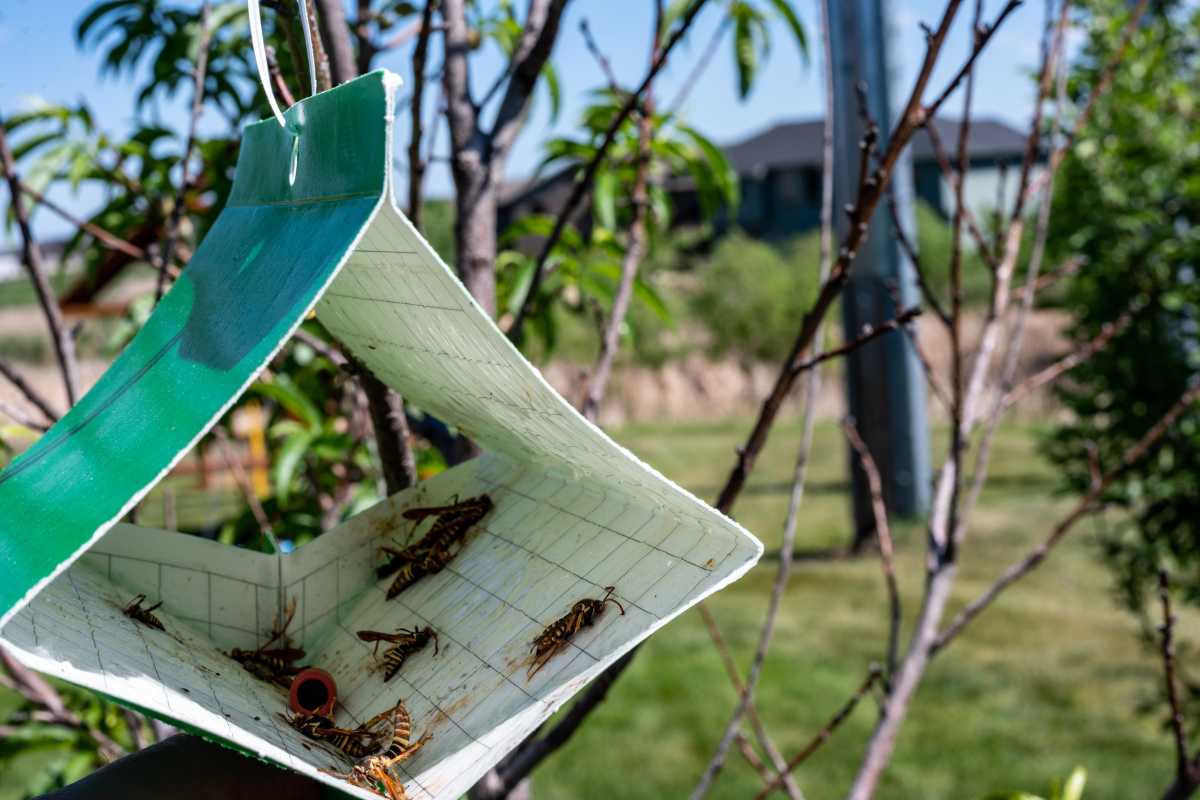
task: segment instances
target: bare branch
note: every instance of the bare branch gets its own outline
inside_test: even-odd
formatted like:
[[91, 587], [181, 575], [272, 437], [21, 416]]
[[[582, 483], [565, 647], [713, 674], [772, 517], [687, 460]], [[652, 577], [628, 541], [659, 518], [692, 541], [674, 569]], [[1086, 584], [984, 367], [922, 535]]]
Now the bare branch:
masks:
[[822, 363], [845, 355], [891, 332], [899, 330], [922, 314], [922, 309], [918, 307], [912, 307], [901, 312], [897, 317], [874, 326], [868, 324], [864, 325], [857, 338], [838, 347], [817, 354], [812, 357], [793, 366], [791, 370], [797, 374], [808, 370]]
[[[349, 40], [349, 33], [342, 0], [305, 0], [304, 4], [309, 23], [316, 74], [318, 91], [324, 91], [355, 77], [355, 67]], [[326, 41], [333, 49], [332, 56], [326, 49]], [[304, 61], [299, 61], [297, 67], [303, 72]], [[305, 80], [302, 84], [306, 87], [310, 84]]]
[[42, 252], [32, 230], [21, 192], [21, 184], [7, 140], [5, 125], [0, 120], [0, 169], [9, 186], [12, 210], [20, 233], [22, 245], [22, 262], [30, 278], [48, 326], [69, 405], [74, 405], [77, 400], [78, 370], [76, 361], [74, 341], [66, 327], [64, 319], [47, 276]]
[[35, 672], [24, 666], [4, 648], [0, 646], [0, 662], [11, 678], [12, 687], [28, 701], [38, 706], [48, 714], [48, 721], [83, 733], [94, 741], [102, 758], [109, 762], [126, 754], [125, 749], [97, 728], [90, 725], [67, 707], [54, 687]]
[[918, 251], [902, 225], [893, 192], [888, 192], [888, 205], [894, 234], [914, 269], [923, 300], [934, 312], [937, 317], [949, 328], [951, 322], [949, 316], [927, 280], [927, 276]]
[[0, 359], [0, 373], [33, 405], [52, 423], [59, 419], [59, 415], [45, 398], [27, 382], [21, 374], [4, 361]]
[[609, 89], [615, 93], [619, 92], [619, 82], [615, 75], [610, 61], [600, 50], [593, 36], [587, 18], [582, 18], [579, 27], [587, 48], [598, 63], [609, 85]]
[[[742, 680], [737, 666], [715, 619], [705, 603], [701, 602], [697, 608], [712, 642], [721, 660], [726, 674], [739, 698], [745, 694], [745, 685]], [[746, 712], [759, 743], [772, 761], [777, 772], [782, 774], [786, 764], [781, 753], [770, 737], [754, 703], [752, 698]], [[784, 787], [791, 797], [802, 797], [799, 787], [792, 778], [786, 777]]]
[[880, 474], [868, 447], [859, 434], [854, 419], [848, 417], [841, 423], [848, 441], [859, 457], [868, 483], [877, 539], [879, 544], [881, 561], [889, 602], [889, 620], [885, 670], [885, 683], [889, 683], [896, 669], [902, 613], [900, 596], [894, 566], [892, 541]]
[[524, 30], [513, 54], [510, 78], [497, 112], [490, 136], [491, 150], [506, 155], [515, 140], [525, 116], [537, 80], [549, 58], [558, 34], [558, 28], [568, 0], [530, 0]]
[[[651, 151], [654, 134], [653, 113], [654, 104], [652, 83], [644, 87], [644, 108], [638, 119], [639, 134], [635, 181], [632, 194], [633, 218], [630, 226], [617, 289], [608, 318], [601, 333], [601, 346], [596, 363], [588, 379], [581, 410], [585, 417], [594, 421], [598, 415], [619, 346], [620, 335], [632, 297], [638, 270], [647, 250], [648, 242], [648, 219], [650, 211], [649, 186], [651, 175]], [[611, 67], [597, 49], [584, 19], [581, 27], [589, 47], [609, 72], [614, 92], [617, 91], [615, 80], [611, 75]], [[655, 25], [650, 52], [651, 64], [657, 57], [660, 46], [660, 26]]]
[[200, 34], [197, 59], [193, 69], [193, 96], [185, 148], [180, 158], [180, 183], [167, 221], [166, 236], [161, 250], [155, 297], [156, 302], [161, 298], [165, 290], [167, 275], [173, 261], [185, 204], [185, 196], [190, 184], [190, 164], [195, 146], [198, 121], [203, 111], [205, 82], [207, 72], [208, 54], [211, 35], [209, 3], [205, 0], [200, 11]]
[[0, 399], [0, 413], [8, 417], [19, 425], [32, 430], [40, 432], [44, 432], [49, 429], [49, 424], [39, 421], [26, 414], [24, 410], [8, 403]]
[[659, 50], [640, 84], [630, 95], [614, 117], [591, 158], [581, 171], [577, 171], [571, 192], [557, 218], [550, 234], [543, 243], [536, 261], [531, 281], [507, 332], [510, 339], [518, 344], [522, 341], [524, 324], [538, 295], [546, 270], [546, 265], [550, 255], [591, 185], [595, 175], [621, 127], [633, 112], [659, 72], [667, 62], [670, 53], [687, 31], [707, 0], [694, 0], [682, 16], [673, 33]]
[[[963, 173], [952, 166], [945, 146], [934, 124], [927, 124], [925, 128], [939, 169], [950, 185], [952, 191], [956, 197], [961, 193], [963, 186]], [[961, 209], [956, 205], [956, 217], [961, 214], [962, 220], [975, 243], [979, 255], [993, 272], [997, 269], [996, 258], [970, 206], [963, 205]]]
[[1167, 697], [1171, 713], [1170, 722], [1176, 749], [1177, 764], [1176, 768], [1177, 780], [1188, 780], [1192, 772], [1175, 667], [1175, 651], [1173, 637], [1173, 631], [1176, 620], [1171, 608], [1169, 578], [1166, 569], [1160, 569], [1158, 575], [1159, 594], [1163, 621], [1159, 627], [1164, 676]]
[[1031, 292], [1035, 297], [1048, 288], [1052, 287], [1060, 281], [1075, 275], [1085, 263], [1081, 257], [1075, 256], [1068, 259], [1055, 269], [1037, 276], [1031, 289], [1026, 285], [1015, 291], [1015, 297], [1023, 302], [1027, 294]]
[[266, 48], [266, 53], [268, 65], [268, 71], [275, 90], [282, 102], [288, 106], [294, 105], [295, 100], [285, 80], [279, 65], [274, 48], [268, 45]]
[[[325, 35], [336, 38], [349, 36], [346, 27], [346, 11], [342, 6], [342, 0], [304, 0], [305, 13], [308, 18], [308, 25], [312, 38], [312, 59], [316, 61], [317, 79], [317, 91], [323, 91], [334, 88], [334, 76], [329, 60], [329, 54], [325, 52]], [[342, 21], [341, 29], [330, 28], [328, 32], [322, 29], [322, 20], [340, 17]], [[306, 68], [300, 66], [300, 74], [307, 74]], [[320, 17], [318, 20], [317, 7], [318, 1], [320, 5]], [[337, 83], [342, 83], [339, 78]]]
[[426, 163], [421, 153], [422, 139], [423, 104], [426, 79], [425, 72], [432, 29], [432, 16], [437, 0], [426, 0], [422, 13], [418, 38], [413, 55], [413, 89], [410, 101], [410, 111], [411, 125], [408, 153], [409, 159], [408, 216], [414, 227], [420, 229], [422, 212], [422, 193]]
[[1136, 301], [1115, 320], [1104, 324], [1095, 336], [1069, 354], [1028, 377], [1007, 391], [1000, 399], [1001, 410], [1008, 409], [1024, 396], [1041, 387], [1056, 380], [1068, 371], [1088, 360], [1106, 347], [1111, 340], [1128, 328], [1133, 318], [1138, 303]]
[[1141, 20], [1149, 6], [1150, 0], [1139, 0], [1123, 30], [1120, 44], [1104, 67], [1097, 82], [1092, 88], [1084, 107], [1075, 118], [1074, 123], [1067, 135], [1050, 153], [1046, 169], [1035, 179], [1029, 180], [1017, 194], [1014, 211], [1014, 220], [1019, 214], [1025, 201], [1039, 190], [1042, 184], [1049, 181], [1090, 119], [1099, 98], [1107, 92], [1115, 76], [1117, 68], [1124, 62], [1124, 56], [1141, 24]]
[[1054, 528], [1047, 538], [1022, 559], [1006, 569], [996, 581], [975, 600], [968, 604], [938, 636], [930, 651], [936, 652], [942, 649], [961, 633], [964, 628], [992, 603], [1004, 590], [1039, 566], [1049, 553], [1081, 519], [1094, 512], [1101, 497], [1126, 470], [1145, 456], [1171, 428], [1179, 417], [1200, 397], [1200, 382], [1187, 389], [1162, 417], [1135, 443], [1122, 456], [1118, 465], [1109, 470], [1078, 502], [1075, 506]]
[[[739, 701], [726, 725], [715, 752], [690, 796], [694, 800], [698, 800], [706, 795], [721, 770], [743, 718], [750, 709], [773, 634], [774, 628], [789, 579], [799, 512], [803, 497], [812, 442], [815, 417], [815, 399], [819, 382], [818, 372], [814, 370], [806, 387], [806, 398], [803, 437], [794, 473], [779, 562], [766, 613], [745, 685], [741, 687]], [[715, 641], [720, 641], [719, 632], [706, 607], [701, 603], [700, 607]]]
[[364, 367], [358, 371], [359, 382], [368, 398], [371, 418], [388, 495], [392, 495], [414, 484], [417, 479], [415, 458], [409, 444], [410, 433], [407, 424], [403, 401], [400, 396]]
[[693, 68], [670, 104], [670, 114], [674, 115], [680, 110], [715, 57], [717, 49], [725, 35], [731, 29], [733, 22], [731, 16], [726, 15], [716, 29]]
[[273, 529], [248, 475], [232, 450], [228, 436], [224, 428], [219, 425], [213, 427], [212, 432], [228, 468], [232, 474], [246, 503], [260, 528], [265, 535], [269, 537], [273, 536]]
[[[872, 665], [867, 676], [854, 693], [807, 745], [798, 752], [788, 763], [787, 768], [789, 773], [802, 764], [818, 750], [849, 717], [859, 702], [882, 677], [882, 672], [877, 665]], [[755, 800], [762, 800], [780, 786], [780, 779], [777, 780], [756, 795]]]
[[90, 235], [107, 248], [118, 251], [138, 260], [149, 260], [144, 249], [125, 240], [100, 227], [74, 215], [23, 181], [18, 179], [16, 182], [21, 191], [37, 204], [45, 207], [75, 227]]
[[1009, 0], [990, 25], [974, 26], [974, 45], [968, 57], [959, 70], [938, 96], [924, 108], [924, 116], [926, 120], [934, 118], [941, 106], [957, 89], [964, 79], [972, 74], [976, 61], [994, 34], [1002, 25], [1009, 15], [1019, 8], [1024, 0]]
[[745, 445], [739, 450], [738, 459], [715, 506], [728, 514], [745, 483], [785, 398], [789, 395], [797, 373], [794, 367], [811, 345], [819, 325], [841, 292], [875, 209], [887, 187], [899, 156], [924, 118], [921, 100], [949, 30], [961, 4], [961, 0], [949, 0], [937, 29], [928, 39], [926, 53], [906, 106], [873, 173], [861, 176], [856, 199], [850, 211], [850, 224], [828, 279], [823, 285], [813, 306], [805, 316], [793, 346], [772, 390], [762, 405], [754, 427]]

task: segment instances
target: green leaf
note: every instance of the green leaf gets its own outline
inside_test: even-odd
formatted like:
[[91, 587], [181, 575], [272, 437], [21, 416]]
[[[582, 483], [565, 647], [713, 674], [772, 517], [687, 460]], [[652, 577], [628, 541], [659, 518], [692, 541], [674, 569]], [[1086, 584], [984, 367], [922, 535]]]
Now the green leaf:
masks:
[[617, 183], [613, 172], [606, 168], [601, 168], [596, 172], [593, 187], [593, 202], [596, 221], [601, 226], [609, 230], [616, 230], [616, 201]]
[[809, 64], [809, 53], [807, 35], [789, 0], [767, 0], [772, 7], [784, 20], [792, 34], [805, 65]]
[[1059, 800], [1082, 800], [1083, 792], [1086, 785], [1086, 779], [1087, 775], [1086, 770], [1080, 766], [1075, 768], [1067, 779], [1063, 787]]
[[508, 313], [513, 314], [517, 313], [522, 302], [529, 290], [536, 264], [533, 258], [521, 257], [512, 261], [516, 264], [516, 269], [511, 281], [511, 287], [508, 292], [508, 298], [505, 306]]
[[321, 413], [286, 374], [276, 374], [271, 382], [256, 382], [250, 389], [258, 394], [273, 399], [281, 405], [285, 410], [305, 423], [309, 428], [314, 430], [320, 428], [322, 420]]
[[635, 277], [634, 288], [634, 296], [663, 322], [673, 326], [674, 321], [672, 313], [663, 299], [652, 285], [643, 280], [640, 274]]
[[734, 20], [734, 56], [738, 79], [739, 98], [744, 99], [748, 96], [757, 72], [758, 64], [758, 51], [755, 43], [752, 22], [754, 11], [742, 2], [731, 7], [731, 14]]
[[719, 199], [732, 209], [736, 209], [740, 202], [740, 182], [736, 171], [723, 150], [702, 134], [691, 127], [680, 125], [677, 129], [702, 153], [706, 168], [711, 172], [713, 180], [721, 195]]
[[541, 75], [545, 81], [547, 92], [550, 102], [549, 122], [552, 126], [558, 120], [562, 105], [561, 86], [556, 69], [548, 61], [543, 67]]
[[292, 481], [303, 462], [304, 457], [314, 437], [310, 431], [303, 431], [288, 437], [275, 455], [272, 467], [272, 475], [275, 495], [281, 505], [286, 504], [289, 496]]

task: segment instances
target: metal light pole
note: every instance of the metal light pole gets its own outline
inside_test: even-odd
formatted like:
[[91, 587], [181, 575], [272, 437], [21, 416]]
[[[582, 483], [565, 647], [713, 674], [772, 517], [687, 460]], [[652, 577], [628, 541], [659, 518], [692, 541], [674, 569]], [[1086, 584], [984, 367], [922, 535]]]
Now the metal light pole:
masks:
[[[909, 337], [897, 331], [854, 351], [845, 359], [850, 412], [881, 473], [889, 512], [901, 516], [917, 516], [928, 510], [930, 479], [924, 376]], [[857, 196], [860, 144], [867, 126], [860, 112], [857, 85], [864, 83], [867, 110], [880, 129], [879, 151], [883, 149], [896, 120], [891, 92], [898, 72], [889, 56], [891, 39], [890, 0], [827, 0], [834, 61], [835, 155], [835, 208], [841, 209]], [[893, 319], [899, 309], [914, 306], [919, 298], [914, 270], [894, 236], [887, 203], [878, 206], [842, 297], [843, 325], [847, 341], [859, 336], [865, 325], [875, 325]], [[874, 528], [868, 488], [858, 459], [850, 448], [855, 526], [854, 549], [868, 542]], [[915, 242], [912, 163], [906, 153], [897, 164], [891, 186], [902, 226]], [[837, 214], [844, 234], [846, 214]]]

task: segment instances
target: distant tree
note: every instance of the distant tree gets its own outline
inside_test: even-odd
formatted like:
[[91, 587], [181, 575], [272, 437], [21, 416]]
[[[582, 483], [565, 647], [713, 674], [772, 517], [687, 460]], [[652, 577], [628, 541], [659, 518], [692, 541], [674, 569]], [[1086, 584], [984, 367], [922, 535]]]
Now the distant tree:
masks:
[[[1081, 256], [1087, 265], [1070, 284], [1065, 300], [1073, 315], [1071, 336], [1080, 347], [1111, 325], [1129, 321], [1104, 350], [1076, 369], [1058, 393], [1073, 415], [1052, 437], [1047, 448], [1074, 489], [1087, 488], [1095, 463], [1109, 465], [1160, 416], [1189, 383], [1197, 380], [1200, 361], [1200, 128], [1194, 123], [1200, 102], [1197, 62], [1200, 52], [1200, 12], [1187, 3], [1167, 2], [1147, 17], [1110, 92], [1102, 97], [1072, 156], [1065, 163], [1056, 189], [1051, 247], [1063, 257]], [[1159, 566], [1170, 565], [1187, 600], [1200, 603], [1200, 408], [1192, 408], [1151, 459], [1144, 460], [1113, 485], [1105, 500], [1124, 511], [1102, 535], [1105, 557], [1112, 566], [1125, 602], [1139, 610], [1154, 587]], [[1093, 82], [1097, 65], [1110, 56], [1125, 5], [1124, 0], [1092, 0], [1085, 4], [1088, 36], [1080, 66], [1071, 77], [1071, 91], [1075, 96]]]
[[[1060, 175], [1055, 196], [1051, 246], [1062, 258], [1080, 256], [1086, 264], [1064, 294], [1073, 319], [1070, 334], [1078, 350], [1111, 333], [1111, 341], [1059, 385], [1058, 396], [1072, 414], [1047, 440], [1046, 451], [1060, 465], [1069, 488], [1085, 491], [1099, 470], [1110, 468], [1129, 445], [1143, 435], [1182, 392], [1200, 378], [1200, 132], [1195, 120], [1200, 104], [1200, 11], [1188, 2], [1157, 2], [1143, 23], [1110, 92], [1103, 96]], [[1152, 608], [1159, 570], [1170, 570], [1179, 600], [1200, 606], [1200, 407], [1192, 404], [1153, 454], [1126, 471], [1102, 497], [1115, 512], [1107, 515], [1098, 535], [1104, 559], [1112, 570], [1120, 600], [1142, 620], [1148, 646], [1157, 640]], [[1076, 101], [1115, 46], [1124, 0], [1092, 0], [1083, 5], [1088, 35], [1080, 64], [1071, 77], [1070, 90]], [[1178, 674], [1187, 686], [1182, 703], [1190, 728], [1200, 719], [1200, 681], [1182, 658]], [[1200, 766], [1181, 758], [1176, 782], [1166, 797], [1190, 797], [1200, 785]]]

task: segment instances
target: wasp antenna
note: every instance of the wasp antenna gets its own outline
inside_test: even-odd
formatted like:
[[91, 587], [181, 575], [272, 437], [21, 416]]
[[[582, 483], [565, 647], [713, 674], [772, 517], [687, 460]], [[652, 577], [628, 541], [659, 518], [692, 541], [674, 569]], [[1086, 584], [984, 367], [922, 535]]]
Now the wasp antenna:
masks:
[[603, 602], [610, 602], [615, 604], [618, 606], [621, 615], [625, 615], [625, 610], [622, 604], [614, 597], [610, 596], [606, 596]]
[[157, 609], [162, 605], [162, 600], [146, 609], [144, 611], [151, 612]]

